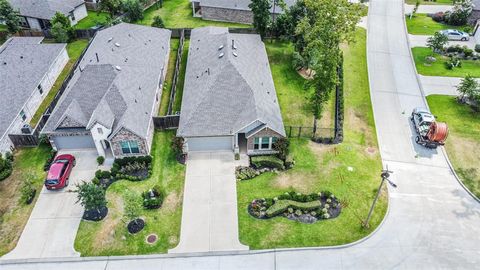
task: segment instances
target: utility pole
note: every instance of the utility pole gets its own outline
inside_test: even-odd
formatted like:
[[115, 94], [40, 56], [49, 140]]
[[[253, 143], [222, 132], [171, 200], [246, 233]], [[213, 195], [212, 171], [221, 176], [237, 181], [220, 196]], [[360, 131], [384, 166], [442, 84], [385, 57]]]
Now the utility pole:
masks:
[[374, 209], [374, 208], [379, 196], [384, 183], [386, 180], [392, 187], [396, 188], [398, 186], [397, 185], [388, 179], [391, 173], [393, 173], [393, 171], [389, 171], [388, 169], [388, 165], [387, 165], [385, 170], [382, 170], [381, 175], [382, 180], [379, 187], [375, 197], [372, 205], [370, 209], [366, 220], [363, 225], [366, 228], [370, 227], [369, 226], [369, 222]]

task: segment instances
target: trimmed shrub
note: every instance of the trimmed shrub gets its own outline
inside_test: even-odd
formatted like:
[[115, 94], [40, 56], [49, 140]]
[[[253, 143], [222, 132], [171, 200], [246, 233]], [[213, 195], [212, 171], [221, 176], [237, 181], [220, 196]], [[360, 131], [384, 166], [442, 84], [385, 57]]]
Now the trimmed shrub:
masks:
[[436, 22], [443, 22], [445, 20], [445, 16], [444, 12], [438, 12], [432, 15], [432, 20], [434, 20]]
[[465, 57], [469, 57], [473, 56], [473, 50], [471, 49], [465, 49], [464, 51], [464, 55]]
[[111, 173], [108, 171], [97, 170], [95, 173], [95, 178], [100, 179], [109, 179], [111, 177]]
[[318, 208], [321, 206], [321, 202], [318, 200], [310, 202], [300, 202], [289, 200], [278, 200], [278, 201], [266, 210], [266, 215], [269, 217], [273, 217], [278, 215], [284, 212], [290, 207], [291, 207], [298, 210], [305, 210], [310, 211]]
[[34, 181], [36, 176], [32, 173], [28, 173], [25, 177], [22, 184], [20, 202], [26, 204], [30, 204], [33, 200], [34, 197], [36, 193], [36, 189], [33, 186]]
[[0, 154], [0, 181], [5, 179], [11, 175], [12, 171], [12, 162], [8, 159], [4, 159]]
[[103, 165], [105, 160], [105, 157], [101, 156], [99, 156], [98, 155], [97, 160], [98, 165]]
[[164, 199], [164, 195], [159, 186], [157, 185], [152, 188], [152, 189], [145, 191], [142, 193], [143, 203], [144, 208], [151, 209], [155, 209], [161, 207], [162, 204]]
[[251, 158], [251, 162], [254, 168], [260, 169], [261, 168], [269, 168], [282, 170], [285, 169], [284, 163], [282, 160], [275, 156], [255, 156]]
[[251, 179], [255, 177], [259, 174], [256, 170], [250, 167], [240, 166], [236, 168], [236, 179], [241, 180], [239, 181]]
[[480, 53], [480, 44], [476, 44], [475, 47], [475, 52]]

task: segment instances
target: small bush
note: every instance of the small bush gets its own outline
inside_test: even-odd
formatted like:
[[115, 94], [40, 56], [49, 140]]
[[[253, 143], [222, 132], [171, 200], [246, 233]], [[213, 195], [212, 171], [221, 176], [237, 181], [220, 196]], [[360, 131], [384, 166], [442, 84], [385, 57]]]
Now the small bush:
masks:
[[10, 152], [9, 151], [5, 153], [5, 159], [11, 162], [15, 161], [14, 160], [14, 155]]
[[464, 51], [464, 55], [465, 57], [469, 57], [473, 56], [473, 50], [471, 49], [465, 49]]
[[0, 181], [5, 179], [11, 175], [12, 171], [12, 162], [8, 159], [4, 159], [0, 154]]
[[105, 157], [101, 156], [99, 156], [98, 155], [97, 160], [98, 165], [103, 165], [105, 160]]
[[285, 160], [285, 168], [287, 169], [291, 169], [295, 165], [295, 161], [292, 155], [287, 155], [286, 159]]
[[107, 179], [111, 178], [111, 173], [108, 171], [97, 170], [95, 173], [95, 177], [99, 179]]
[[480, 44], [476, 44], [475, 47], [475, 52], [480, 53]]
[[255, 156], [251, 158], [251, 162], [254, 167], [258, 169], [263, 168], [269, 168], [282, 170], [285, 168], [284, 163], [284, 162], [277, 157], [275, 156]]
[[44, 167], [44, 171], [48, 171], [50, 167], [51, 163], [52, 163], [57, 153], [58, 152], [52, 149], [49, 156], [45, 162]]
[[20, 202], [25, 204], [29, 204], [32, 202], [36, 192], [35, 188], [33, 186], [35, 175], [31, 173], [27, 173], [29, 174], [24, 178], [21, 189], [21, 193]]
[[251, 179], [257, 176], [258, 174], [256, 170], [250, 167], [240, 166], [236, 168], [236, 179], [241, 180], [239, 181]]
[[306, 210], [310, 211], [318, 208], [321, 206], [321, 202], [318, 200], [310, 202], [298, 202], [290, 200], [279, 200], [274, 204], [266, 210], [266, 215], [269, 217], [273, 217], [278, 215], [284, 212], [290, 207], [291, 207], [298, 210]]
[[155, 209], [161, 207], [162, 204], [164, 199], [164, 195], [159, 186], [157, 185], [153, 187], [153, 188], [142, 193], [143, 201], [143, 206], [148, 209]]
[[443, 22], [445, 20], [445, 16], [444, 12], [438, 12], [432, 15], [432, 20], [434, 20], [436, 22]]
[[446, 52], [451, 53], [453, 52], [462, 53], [464, 52], [464, 47], [461, 46], [457, 44], [458, 45], [455, 45], [447, 47]]
[[100, 186], [100, 180], [99, 179], [95, 177], [95, 178], [92, 179], [92, 183], [98, 186], [99, 184]]

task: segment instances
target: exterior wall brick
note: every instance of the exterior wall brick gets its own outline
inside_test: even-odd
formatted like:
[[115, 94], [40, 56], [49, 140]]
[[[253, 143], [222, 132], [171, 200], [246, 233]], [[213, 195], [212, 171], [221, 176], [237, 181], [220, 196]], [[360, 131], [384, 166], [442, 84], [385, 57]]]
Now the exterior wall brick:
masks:
[[283, 138], [283, 136], [272, 130], [267, 127], [266, 128], [260, 131], [253, 136], [247, 139], [247, 154], [251, 155], [266, 154], [271, 154], [275, 153], [275, 151], [269, 150], [255, 150], [254, 148], [254, 144], [255, 138], [264, 137], [272, 137]]
[[237, 10], [220, 8], [203, 6], [201, 8], [202, 18], [206, 20], [224, 21], [229, 22], [233, 22], [250, 24], [253, 23], [253, 14], [251, 11], [243, 10]]
[[[127, 130], [123, 128], [110, 140], [111, 147], [113, 151], [114, 157], [134, 156], [137, 155], [146, 155], [150, 154], [150, 152], [146, 144], [146, 140]], [[135, 140], [138, 142], [140, 153], [136, 154], [126, 154], [126, 155], [122, 153], [120, 142], [122, 141], [126, 141], [129, 140]]]

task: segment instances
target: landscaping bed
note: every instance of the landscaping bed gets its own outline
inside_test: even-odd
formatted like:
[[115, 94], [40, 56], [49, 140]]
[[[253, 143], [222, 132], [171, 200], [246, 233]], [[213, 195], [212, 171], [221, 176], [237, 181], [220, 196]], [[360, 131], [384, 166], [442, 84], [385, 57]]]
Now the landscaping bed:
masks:
[[[422, 47], [412, 47], [412, 52], [416, 67], [418, 73], [422, 75], [433, 76], [462, 77], [464, 77], [469, 74], [475, 77], [480, 77], [480, 56], [478, 56], [478, 53], [472, 53], [472, 56], [467, 58], [467, 60], [462, 59], [457, 57], [454, 52], [450, 52], [443, 55], [437, 53], [433, 53], [433, 57], [435, 58], [435, 62], [426, 64], [426, 58], [432, 56], [432, 52], [430, 48]], [[447, 65], [447, 62], [451, 61], [451, 57], [448, 56], [451, 55], [458, 59], [461, 63], [461, 66], [456, 67], [449, 69]]]
[[[101, 222], [82, 221], [79, 228], [75, 242], [75, 248], [83, 256], [101, 256], [164, 253], [178, 244], [181, 218], [185, 166], [178, 163], [170, 146], [175, 132], [155, 132], [152, 148], [152, 176], [140, 181], [117, 180], [108, 187], [106, 194], [109, 211], [107, 216]], [[126, 210], [130, 206], [126, 195], [132, 195], [138, 203], [140, 208], [138, 217], [144, 221], [144, 228], [137, 233], [131, 234], [128, 229], [128, 225], [133, 219], [125, 218], [124, 214]], [[150, 244], [144, 240], [153, 233], [158, 236], [157, 242]], [[145, 202], [145, 194], [149, 194], [151, 189], [156, 195], [154, 200], [150, 202]]]

